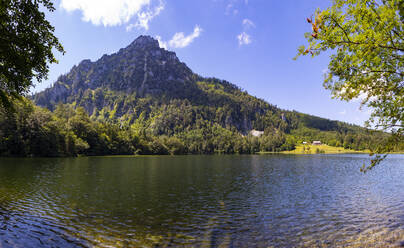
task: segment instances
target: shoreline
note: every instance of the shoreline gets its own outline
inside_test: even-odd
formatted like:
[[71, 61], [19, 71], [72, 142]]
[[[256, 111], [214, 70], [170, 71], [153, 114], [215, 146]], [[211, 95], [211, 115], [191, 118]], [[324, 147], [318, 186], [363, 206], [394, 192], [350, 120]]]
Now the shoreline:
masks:
[[[217, 152], [209, 154], [134, 154], [94, 155], [86, 155], [80, 154], [76, 156], [18, 156], [0, 156], [0, 158], [72, 158], [95, 157], [152, 157], [169, 156], [167, 157], [176, 156], [191, 156], [195, 155], [199, 156], [202, 155], [206, 156], [223, 155], [268, 155], [272, 154], [293, 155], [304, 155], [327, 154], [369, 154], [372, 152], [369, 150], [358, 150], [346, 149], [343, 147], [336, 147], [323, 144], [321, 145], [297, 145], [294, 150], [288, 151], [263, 151], [252, 153], [225, 153]], [[389, 152], [383, 154], [404, 154], [404, 151], [399, 151], [397, 152]]]
[[[229, 154], [220, 153], [208, 154], [178, 154], [174, 155], [166, 154], [157, 155], [159, 154], [149, 155], [118, 155], [120, 154], [114, 155], [93, 155], [85, 156], [87, 155], [73, 156], [47, 157], [33, 157], [35, 156], [27, 157], [4, 156], [0, 156], [0, 159], [4, 158], [25, 159], [29, 158], [40, 159], [56, 159], [67, 158], [71, 159], [78, 158], [86, 158], [97, 157], [102, 158], [102, 157], [106, 158], [121, 157], [133, 158], [148, 157], [148, 158], [165, 156], [166, 157], [189, 156], [232, 156], [236, 155], [238, 156], [261, 155], [319, 155], [323, 154], [327, 155], [350, 154], [371, 154], [365, 151], [337, 152], [333, 152], [311, 153], [306, 153], [295, 151], [282, 151], [280, 152], [259, 152], [248, 154], [241, 154], [237, 153]], [[404, 155], [404, 152], [391, 152], [383, 154], [393, 155], [395, 154], [400, 155]]]

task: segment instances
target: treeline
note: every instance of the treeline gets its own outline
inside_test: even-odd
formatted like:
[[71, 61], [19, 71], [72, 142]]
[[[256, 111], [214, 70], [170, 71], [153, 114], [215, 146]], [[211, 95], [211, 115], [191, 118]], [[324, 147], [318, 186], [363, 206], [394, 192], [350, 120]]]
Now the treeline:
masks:
[[[299, 113], [287, 112], [282, 117], [271, 111], [258, 115], [254, 123], [254, 127], [263, 128], [264, 134], [260, 137], [255, 137], [246, 133], [242, 133], [225, 118], [229, 115], [226, 109], [218, 109], [215, 115], [210, 114], [206, 109], [193, 106], [185, 101], [175, 101], [170, 104], [149, 107], [150, 111], [143, 111], [133, 120], [129, 122], [124, 118], [106, 118], [102, 115], [94, 115], [89, 116], [83, 107], [76, 107], [71, 104], [58, 104], [52, 113], [47, 109], [36, 106], [29, 100], [25, 99], [14, 103], [13, 111], [0, 110], [0, 156], [52, 156], [105, 155], [162, 154], [209, 154], [218, 153], [231, 154], [235, 153], [244, 154], [250, 154], [262, 151], [271, 152], [277, 152], [295, 149], [295, 145], [304, 141], [308, 142], [319, 140], [328, 145], [337, 146], [358, 150], [374, 148], [389, 136], [384, 133], [378, 132], [371, 132], [363, 128], [342, 123], [332, 123], [331, 131], [322, 131], [310, 127], [306, 117], [306, 122], [299, 122]], [[398, 144], [395, 150], [403, 150], [403, 144]], [[109, 111], [108, 116], [114, 114]], [[327, 125], [326, 121], [320, 125]]]
[[[304, 141], [309, 142], [315, 140], [321, 141], [323, 143], [332, 146], [339, 147], [343, 147], [346, 149], [358, 150], [375, 149], [382, 144], [388, 141], [389, 135], [385, 133], [369, 130], [360, 130], [356, 131], [352, 130], [338, 131], [319, 131], [315, 129], [304, 127], [294, 130], [292, 130], [291, 135], [295, 137], [298, 141], [300, 143]], [[404, 144], [398, 142], [393, 149], [395, 151], [404, 151]]]
[[278, 151], [294, 149], [294, 140], [281, 132], [267, 134], [259, 138], [250, 136], [245, 136], [234, 130], [227, 129], [215, 123], [201, 120], [192, 128], [173, 128], [173, 130], [183, 130], [170, 135], [162, 134], [156, 135], [159, 131], [152, 127], [156, 123], [144, 118], [141, 114], [136, 121], [129, 125], [121, 123], [114, 123], [98, 121], [91, 118], [82, 107], [75, 108], [70, 105], [58, 105], [53, 112], [34, 105], [28, 100], [20, 102], [15, 102], [13, 111], [0, 110], [0, 156], [75, 156], [80, 154], [87, 155], [150, 154], [195, 154], [232, 153], [254, 153], [260, 151]]

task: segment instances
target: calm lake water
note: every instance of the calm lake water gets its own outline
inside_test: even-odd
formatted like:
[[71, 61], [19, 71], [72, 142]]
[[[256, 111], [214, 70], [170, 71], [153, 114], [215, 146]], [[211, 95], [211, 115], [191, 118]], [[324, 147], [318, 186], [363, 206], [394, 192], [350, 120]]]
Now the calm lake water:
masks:
[[368, 160], [368, 155], [324, 155], [200, 156], [112, 157], [103, 157], [28, 159], [0, 158], [0, 247], [154, 247], [182, 246], [201, 247], [395, 247], [404, 246], [404, 155], [392, 155], [380, 165], [365, 175], [359, 171], [360, 166]]

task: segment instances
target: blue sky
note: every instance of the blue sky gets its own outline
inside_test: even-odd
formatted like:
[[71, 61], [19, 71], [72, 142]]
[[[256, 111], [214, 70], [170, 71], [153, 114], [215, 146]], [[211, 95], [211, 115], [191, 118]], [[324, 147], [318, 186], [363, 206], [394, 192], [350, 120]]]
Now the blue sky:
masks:
[[359, 101], [349, 103], [331, 99], [330, 92], [322, 88], [323, 74], [328, 64], [328, 58], [326, 54], [316, 58], [302, 57], [295, 62], [292, 58], [297, 54], [297, 47], [305, 43], [303, 33], [311, 30], [305, 19], [317, 8], [326, 8], [332, 0], [148, 0], [57, 0], [55, 3], [56, 11], [46, 16], [55, 27], [55, 32], [66, 51], [65, 55], [58, 54], [59, 64], [50, 65], [49, 79], [37, 85], [33, 91], [40, 91], [49, 86], [62, 74], [66, 73], [83, 59], [97, 60], [104, 54], [111, 54], [128, 45], [138, 36], [144, 34], [159, 38], [161, 46], [176, 52], [180, 60], [184, 62], [195, 72], [203, 76], [221, 78], [233, 83], [252, 94], [282, 108], [362, 125], [369, 115], [368, 111], [359, 109]]

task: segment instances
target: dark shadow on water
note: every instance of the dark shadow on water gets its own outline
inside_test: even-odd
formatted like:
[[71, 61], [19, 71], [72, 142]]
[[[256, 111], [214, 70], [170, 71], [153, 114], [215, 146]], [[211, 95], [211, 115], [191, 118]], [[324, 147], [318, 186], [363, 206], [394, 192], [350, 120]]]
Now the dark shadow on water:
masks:
[[41, 247], [91, 247], [91, 242], [85, 239], [74, 236], [62, 225], [51, 220], [37, 216], [31, 216], [24, 213], [20, 213], [6, 210], [2, 208], [0, 211], [0, 247], [32, 248]]

